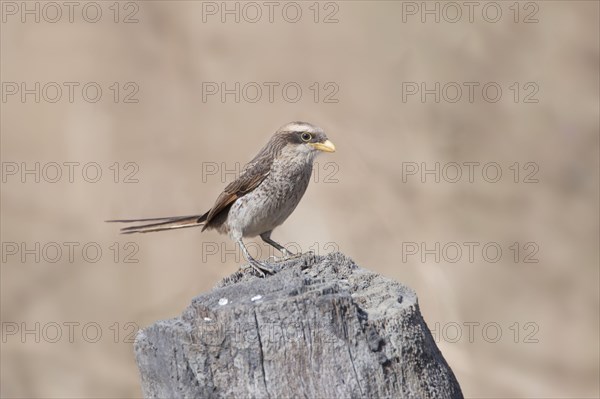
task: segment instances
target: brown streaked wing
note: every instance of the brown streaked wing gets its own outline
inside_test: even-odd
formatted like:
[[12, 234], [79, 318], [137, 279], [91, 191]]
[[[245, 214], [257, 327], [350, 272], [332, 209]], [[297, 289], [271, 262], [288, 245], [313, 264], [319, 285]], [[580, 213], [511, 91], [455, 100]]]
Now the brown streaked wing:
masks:
[[223, 191], [216, 200], [214, 205], [209, 212], [203, 230], [205, 230], [213, 219], [222, 211], [228, 208], [234, 201], [258, 187], [263, 180], [267, 177], [270, 171], [271, 162], [264, 162], [265, 160], [262, 162], [255, 162], [257, 163], [247, 165], [240, 176], [234, 181], [227, 185]]

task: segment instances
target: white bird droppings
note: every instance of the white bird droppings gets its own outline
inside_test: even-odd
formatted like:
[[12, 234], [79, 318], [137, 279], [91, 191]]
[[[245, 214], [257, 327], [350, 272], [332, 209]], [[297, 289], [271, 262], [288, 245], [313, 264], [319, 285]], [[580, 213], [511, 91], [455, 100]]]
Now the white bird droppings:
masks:
[[228, 299], [226, 298], [221, 298], [218, 303], [219, 305], [223, 306], [227, 304], [228, 303]]
[[207, 321], [208, 322], [212, 320], [211, 318], [205, 317], [204, 316], [204, 321]]
[[252, 296], [251, 301], [253, 301], [253, 302], [258, 300], [262, 298], [262, 296], [261, 295], [257, 295], [253, 297]]

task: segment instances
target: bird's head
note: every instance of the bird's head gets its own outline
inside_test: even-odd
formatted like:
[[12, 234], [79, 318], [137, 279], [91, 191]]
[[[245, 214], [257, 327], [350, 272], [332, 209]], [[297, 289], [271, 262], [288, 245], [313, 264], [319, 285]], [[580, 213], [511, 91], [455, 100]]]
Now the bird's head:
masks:
[[293, 146], [300, 151], [310, 153], [315, 153], [319, 151], [326, 152], [335, 152], [335, 146], [327, 137], [322, 129], [309, 123], [303, 122], [291, 122], [281, 127], [275, 134], [277, 136], [289, 145]]

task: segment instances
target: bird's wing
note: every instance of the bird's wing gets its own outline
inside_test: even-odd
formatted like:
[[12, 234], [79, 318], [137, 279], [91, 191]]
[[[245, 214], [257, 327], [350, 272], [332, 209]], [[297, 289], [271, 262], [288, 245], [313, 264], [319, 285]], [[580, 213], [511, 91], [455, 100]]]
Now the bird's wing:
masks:
[[221, 212], [227, 209], [234, 201], [250, 192], [260, 185], [268, 175], [270, 171], [272, 159], [265, 158], [261, 159], [256, 159], [246, 165], [238, 178], [226, 186], [224, 190], [216, 200], [214, 205], [209, 212], [206, 221], [204, 229], [209, 226], [210, 222]]

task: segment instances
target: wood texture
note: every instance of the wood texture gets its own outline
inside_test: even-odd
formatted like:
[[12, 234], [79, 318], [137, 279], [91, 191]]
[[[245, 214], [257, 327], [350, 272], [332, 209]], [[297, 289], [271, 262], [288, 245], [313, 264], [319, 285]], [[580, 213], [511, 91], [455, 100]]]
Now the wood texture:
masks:
[[322, 257], [307, 253], [299, 258], [280, 263], [281, 271], [265, 280], [240, 271], [225, 279], [213, 291], [197, 296], [179, 318], [158, 322], [140, 331], [135, 342], [135, 351], [145, 397], [193, 398], [218, 397], [271, 398], [307, 397], [312, 398], [462, 398], [462, 393], [457, 380], [438, 349], [420, 313], [415, 292], [401, 284], [356, 266], [350, 259], [339, 253]]

